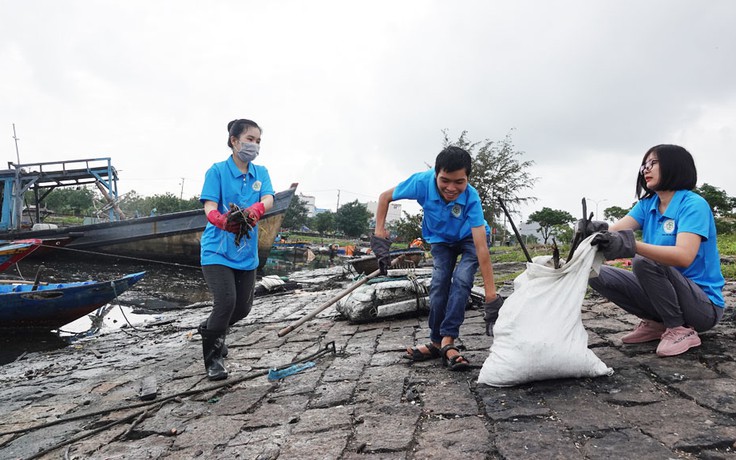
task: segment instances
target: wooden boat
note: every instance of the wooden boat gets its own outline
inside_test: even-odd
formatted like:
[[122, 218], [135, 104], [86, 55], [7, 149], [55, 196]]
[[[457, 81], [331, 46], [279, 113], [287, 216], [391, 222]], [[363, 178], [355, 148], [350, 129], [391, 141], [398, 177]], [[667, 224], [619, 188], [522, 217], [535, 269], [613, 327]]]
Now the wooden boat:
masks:
[[139, 272], [111, 281], [93, 281], [45, 284], [24, 283], [0, 284], [0, 329], [8, 329], [28, 331], [36, 331], [57, 329], [85, 315], [110, 302], [145, 276], [145, 272]]
[[12, 242], [0, 242], [0, 272], [5, 270], [20, 260], [28, 256], [40, 247], [43, 241], [39, 240], [31, 239], [27, 240]]
[[[0, 189], [5, 199], [0, 216], [0, 239], [14, 240], [32, 238], [43, 240], [76, 236], [64, 249], [116, 255], [159, 261], [168, 261], [195, 264], [199, 263], [201, 233], [208, 222], [202, 209], [190, 210], [140, 218], [116, 219], [113, 214], [109, 222], [39, 230], [28, 230], [21, 228], [21, 202], [14, 191], [31, 186], [42, 189], [56, 187], [64, 179], [64, 185], [95, 183], [102, 191], [115, 198], [117, 193], [117, 172], [112, 166], [109, 158], [53, 163], [16, 165], [14, 170], [0, 171]], [[261, 266], [264, 265], [298, 184], [294, 183], [286, 190], [276, 193], [273, 207], [259, 220], [258, 252]], [[51, 172], [44, 171], [52, 165], [58, 169]]]
[[[424, 260], [424, 250], [420, 248], [408, 248], [410, 249], [398, 250], [394, 250], [390, 252], [392, 260], [400, 255], [404, 256], [403, 260], [397, 264], [394, 268], [408, 268], [417, 267]], [[346, 260], [354, 268], [357, 273], [369, 274], [378, 269], [378, 264], [375, 255], [369, 255]]]

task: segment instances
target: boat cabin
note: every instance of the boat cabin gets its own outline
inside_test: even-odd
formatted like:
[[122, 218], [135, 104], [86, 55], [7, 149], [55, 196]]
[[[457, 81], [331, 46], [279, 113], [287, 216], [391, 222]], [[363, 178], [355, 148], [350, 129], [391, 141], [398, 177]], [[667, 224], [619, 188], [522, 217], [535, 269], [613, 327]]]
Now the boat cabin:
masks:
[[[89, 184], [95, 184], [108, 201], [115, 203], [118, 197], [117, 180], [117, 171], [112, 165], [110, 158], [98, 158], [55, 162], [19, 164], [8, 162], [8, 170], [0, 170], [0, 231], [17, 231], [41, 222], [41, 209], [34, 204], [42, 202], [45, 197], [57, 187], [74, 186]], [[33, 192], [34, 203], [24, 203], [24, 199], [28, 191]], [[110, 221], [118, 220], [114, 208], [110, 210]]]

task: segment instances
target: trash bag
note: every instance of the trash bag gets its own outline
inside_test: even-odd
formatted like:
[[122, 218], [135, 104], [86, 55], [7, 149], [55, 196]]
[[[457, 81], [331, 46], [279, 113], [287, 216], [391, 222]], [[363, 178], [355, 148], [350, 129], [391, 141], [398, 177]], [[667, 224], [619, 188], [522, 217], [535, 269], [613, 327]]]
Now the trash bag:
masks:
[[612, 374], [613, 370], [605, 365], [588, 347], [588, 335], [582, 323], [581, 306], [587, 287], [588, 277], [597, 273], [603, 260], [596, 247], [590, 245], [593, 234], [581, 242], [570, 261], [555, 270], [550, 256], [536, 257], [514, 281], [514, 292], [505, 301], [493, 330], [494, 340], [488, 357], [485, 361], [479, 374], [478, 383], [501, 387], [512, 386], [532, 381], [560, 378], [592, 377]]
[[414, 312], [418, 314], [427, 314], [429, 310], [428, 293], [432, 278], [425, 278], [398, 279], [366, 284], [359, 287], [347, 296], [339, 300], [335, 307], [336, 311], [353, 323], [373, 321]]

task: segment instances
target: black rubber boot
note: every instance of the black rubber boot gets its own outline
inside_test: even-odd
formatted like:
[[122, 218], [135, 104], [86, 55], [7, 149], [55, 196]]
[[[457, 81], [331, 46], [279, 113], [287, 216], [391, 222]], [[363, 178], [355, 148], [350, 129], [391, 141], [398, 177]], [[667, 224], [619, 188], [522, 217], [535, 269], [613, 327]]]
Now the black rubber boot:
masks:
[[225, 331], [219, 331], [209, 330], [200, 326], [199, 331], [202, 337], [203, 355], [205, 366], [209, 380], [222, 380], [228, 378], [228, 373], [224, 366], [222, 355], [222, 350], [225, 340]]
[[[228, 355], [229, 350], [225, 342], [223, 342], [222, 350], [221, 354], [222, 358], [226, 358]], [[198, 328], [198, 333], [199, 331], [200, 335], [202, 330], [207, 328], [207, 320], [203, 320], [200, 324]]]

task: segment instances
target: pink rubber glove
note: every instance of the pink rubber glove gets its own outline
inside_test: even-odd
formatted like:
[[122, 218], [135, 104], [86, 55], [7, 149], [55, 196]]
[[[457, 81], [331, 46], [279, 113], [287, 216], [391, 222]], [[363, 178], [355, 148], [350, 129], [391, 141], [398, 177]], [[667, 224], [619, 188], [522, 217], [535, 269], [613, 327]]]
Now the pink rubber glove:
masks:
[[255, 226], [256, 224], [265, 213], [265, 207], [262, 202], [258, 202], [243, 210], [243, 212], [248, 218], [252, 226]]
[[214, 209], [207, 214], [207, 220], [214, 225], [219, 228], [226, 231], [237, 234], [240, 229], [240, 225], [234, 222], [228, 223], [227, 218], [229, 213], [223, 214], [218, 211], [219, 210]]

